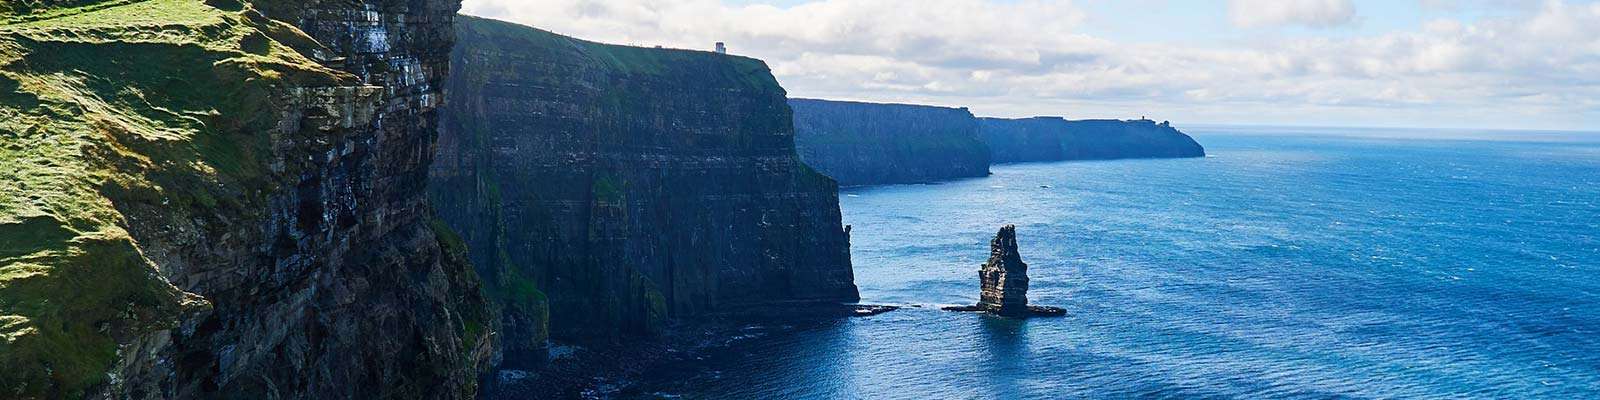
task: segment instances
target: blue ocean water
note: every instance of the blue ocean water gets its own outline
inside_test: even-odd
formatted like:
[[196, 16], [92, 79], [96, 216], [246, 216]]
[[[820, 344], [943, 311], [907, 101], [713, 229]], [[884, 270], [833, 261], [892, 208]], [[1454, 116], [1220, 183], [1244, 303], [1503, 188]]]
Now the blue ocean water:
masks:
[[[730, 346], [645, 386], [659, 394], [695, 398], [1035, 399], [1057, 398], [1600, 398], [1600, 139], [1584, 135], [1486, 134], [1464, 140], [1368, 138], [1384, 132], [1329, 131], [1264, 134], [1267, 130], [1219, 129], [1194, 132], [1213, 156], [1204, 159], [1053, 163], [997, 166], [992, 177], [939, 184], [846, 189], [841, 197], [846, 223], [854, 225], [853, 256], [863, 302], [925, 306], [869, 317], [805, 324], [749, 326]], [[987, 242], [1002, 224], [1017, 224], [1022, 255], [1030, 265], [1033, 303], [1066, 307], [1068, 317], [1020, 321], [936, 310], [937, 305], [974, 303], [978, 295], [977, 266], [988, 256]]]

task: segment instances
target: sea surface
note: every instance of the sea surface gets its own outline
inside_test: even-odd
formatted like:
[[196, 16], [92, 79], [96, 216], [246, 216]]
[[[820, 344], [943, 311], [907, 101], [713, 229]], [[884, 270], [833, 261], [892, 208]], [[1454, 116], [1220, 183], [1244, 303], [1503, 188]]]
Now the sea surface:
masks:
[[[794, 324], [752, 324], [722, 348], [640, 384], [655, 396], [688, 398], [923, 399], [1186, 398], [1600, 398], [1600, 136], [1543, 132], [1482, 132], [1209, 128], [1191, 132], [1212, 154], [1205, 159], [1043, 163], [996, 166], [991, 177], [944, 183], [845, 189], [840, 195], [846, 223], [854, 226], [853, 258], [863, 302], [912, 306], [878, 316]], [[1002, 224], [1017, 224], [1021, 251], [1030, 268], [1033, 303], [1067, 308], [1065, 318], [1018, 320], [936, 310], [938, 305], [973, 304], [978, 296], [977, 268], [988, 256], [988, 242]]]

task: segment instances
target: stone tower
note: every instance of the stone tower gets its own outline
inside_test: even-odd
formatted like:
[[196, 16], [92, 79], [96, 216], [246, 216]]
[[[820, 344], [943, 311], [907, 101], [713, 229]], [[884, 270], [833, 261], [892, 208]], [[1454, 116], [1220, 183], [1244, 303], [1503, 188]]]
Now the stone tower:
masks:
[[1007, 225], [1001, 229], [991, 243], [991, 256], [979, 271], [981, 286], [981, 296], [978, 308], [997, 315], [1015, 317], [1023, 317], [1031, 315], [1026, 294], [1028, 287], [1027, 266], [1020, 258], [1014, 225]]

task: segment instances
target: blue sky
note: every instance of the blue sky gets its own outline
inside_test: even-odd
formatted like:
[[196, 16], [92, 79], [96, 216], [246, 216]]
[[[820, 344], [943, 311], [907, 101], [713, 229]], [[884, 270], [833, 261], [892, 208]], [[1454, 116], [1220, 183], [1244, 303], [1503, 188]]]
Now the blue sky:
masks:
[[727, 41], [734, 53], [766, 60], [787, 90], [797, 97], [967, 106], [980, 115], [1010, 117], [1038, 115], [1127, 118], [1145, 115], [1178, 123], [1584, 130], [1600, 130], [1600, 3], [1588, 0], [1070, 0], [465, 0], [465, 13], [518, 22], [586, 39], [614, 43], [704, 49], [713, 41]]

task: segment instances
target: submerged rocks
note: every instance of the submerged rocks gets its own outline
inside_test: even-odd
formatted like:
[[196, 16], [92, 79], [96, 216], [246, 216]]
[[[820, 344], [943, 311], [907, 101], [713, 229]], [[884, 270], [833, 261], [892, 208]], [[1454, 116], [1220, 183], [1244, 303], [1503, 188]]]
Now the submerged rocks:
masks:
[[969, 312], [985, 312], [1000, 316], [1020, 318], [1034, 316], [1058, 316], [1066, 313], [1062, 309], [1053, 307], [1029, 306], [1027, 298], [1029, 280], [1027, 273], [1027, 265], [1021, 259], [1016, 240], [1016, 230], [1013, 224], [1001, 228], [991, 243], [991, 255], [987, 262], [981, 266], [979, 273], [981, 288], [980, 302], [975, 306], [967, 307], [949, 307], [945, 310]]
[[865, 317], [878, 315], [897, 310], [901, 307], [897, 306], [885, 305], [855, 305], [852, 309], [852, 316], [859, 317]]

